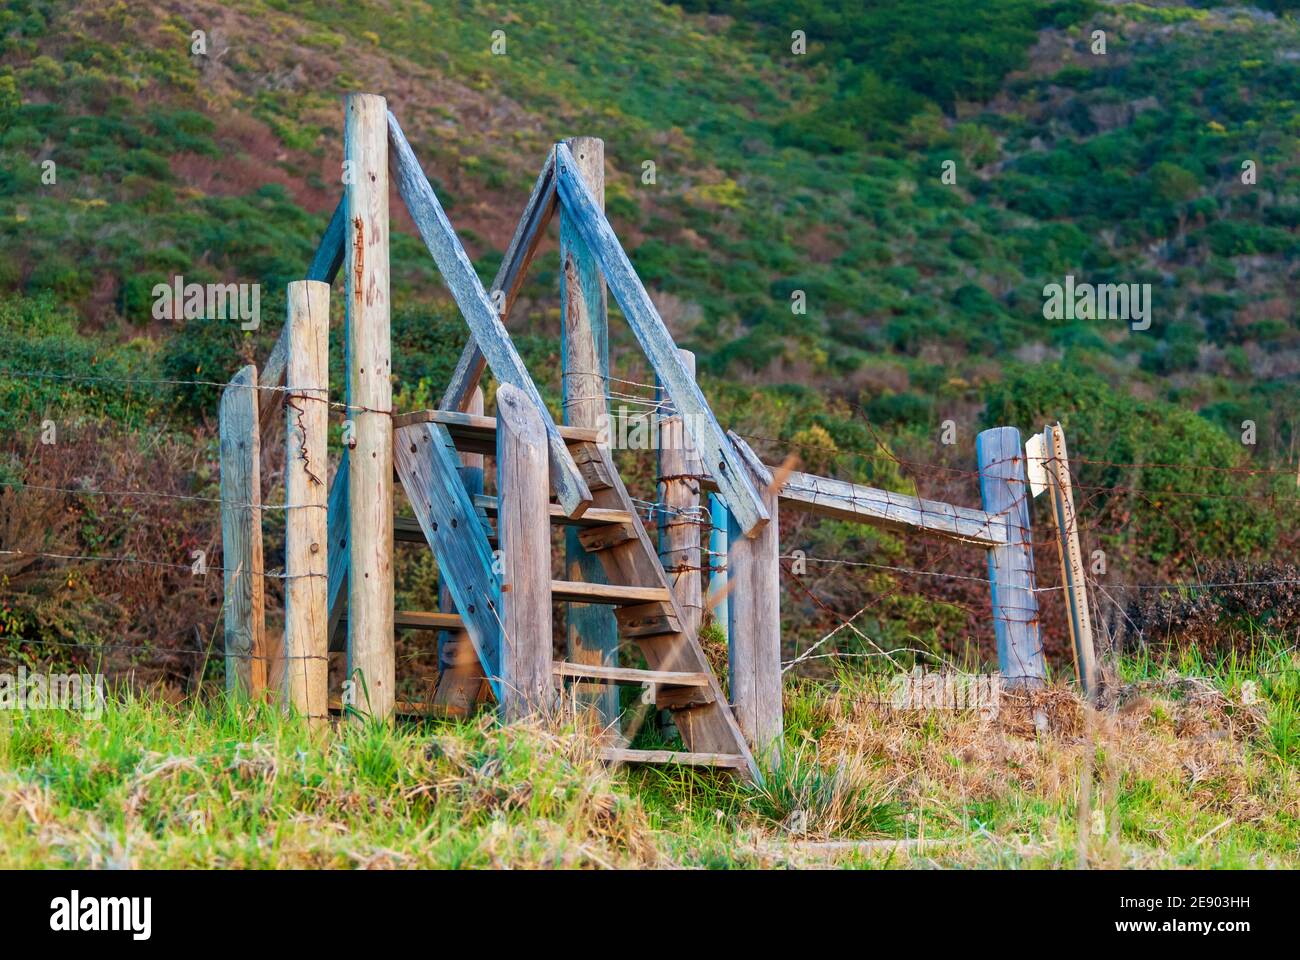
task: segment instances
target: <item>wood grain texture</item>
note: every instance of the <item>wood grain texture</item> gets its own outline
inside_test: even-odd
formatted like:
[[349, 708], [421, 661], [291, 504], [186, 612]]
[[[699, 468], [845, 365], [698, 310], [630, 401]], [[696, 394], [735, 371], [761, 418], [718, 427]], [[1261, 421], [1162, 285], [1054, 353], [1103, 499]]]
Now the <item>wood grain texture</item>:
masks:
[[[562, 356], [561, 378], [564, 425], [594, 430], [600, 442], [609, 443], [607, 288], [596, 261], [568, 212], [560, 209], [559, 225]], [[566, 606], [566, 656], [574, 663], [594, 665], [618, 665], [618, 626], [612, 610], [602, 605], [569, 602]], [[604, 201], [604, 142], [596, 137], [579, 137], [567, 141], [579, 173], [602, 209]], [[618, 691], [609, 685], [578, 683], [571, 690], [579, 711], [594, 710], [601, 727], [617, 733], [619, 721]], [[569, 580], [606, 583], [603, 566], [588, 551], [576, 529], [565, 533], [565, 575]]]
[[780, 559], [778, 520], [779, 495], [770, 485], [771, 479], [746, 462], [745, 467], [760, 490], [771, 522], [754, 537], [745, 537], [733, 515], [729, 513], [730, 528], [728, 534], [729, 621], [728, 634], [731, 700], [738, 723], [756, 757], [772, 761], [779, 750], [783, 727], [780, 612]]
[[344, 161], [351, 174], [344, 183], [347, 218], [345, 257], [347, 336], [347, 376], [349, 415], [354, 425], [354, 447], [349, 451], [348, 504], [348, 678], [354, 685], [356, 715], [384, 719], [391, 715], [395, 692], [393, 537], [393, 453], [389, 268], [388, 147], [386, 103], [382, 97], [356, 93], [345, 98]]
[[286, 512], [284, 667], [283, 691], [285, 704], [307, 717], [314, 727], [328, 723], [328, 658], [329, 636], [327, 506], [327, 473], [329, 284], [319, 281], [294, 281], [287, 286], [289, 347], [285, 397], [286, 423], [285, 498], [290, 507]]
[[[333, 213], [304, 279], [332, 283], [343, 263], [345, 224], [345, 200], [341, 198]], [[261, 382], [264, 387], [280, 387], [284, 385], [288, 351], [288, 325], [282, 330], [262, 370]], [[278, 390], [265, 389], [261, 391], [259, 403], [259, 416], [263, 431], [280, 419], [275, 414], [282, 402], [282, 396]]]
[[709, 494], [710, 527], [709, 548], [709, 580], [704, 602], [714, 622], [720, 629], [725, 641], [729, 630], [729, 588], [727, 568], [729, 518], [725, 503], [714, 493]]
[[1076, 678], [1087, 698], [1095, 698], [1098, 683], [1097, 666], [1087, 589], [1087, 575], [1080, 543], [1079, 519], [1075, 509], [1066, 443], [1063, 429], [1059, 423], [1046, 428], [1044, 438], [1048, 459], [1046, 463], [1054, 524], [1057, 534], [1058, 557], [1061, 565], [1064, 597], [1068, 613], [1067, 622], [1075, 657]]
[[[547, 157], [490, 288], [490, 295], [503, 294], [499, 314], [503, 326], [509, 317], [528, 268], [556, 208], [553, 151], [548, 151]], [[469, 399], [480, 383], [487, 361], [476, 340], [472, 336], [462, 351], [440, 405], [446, 410], [467, 410]]]
[[497, 390], [498, 534], [502, 559], [500, 667], [501, 715], [507, 722], [550, 712], [553, 698], [552, 669], [552, 619], [551, 615], [549, 491], [546, 434], [541, 417], [524, 393], [508, 383]]
[[674, 342], [596, 200], [580, 174], [574, 156], [565, 144], [556, 144], [556, 178], [563, 211], [569, 215], [597, 261], [607, 283], [656, 374], [684, 422], [707, 468], [714, 475], [719, 491], [747, 536], [756, 535], [769, 520], [758, 493], [695, 381], [683, 365]]
[[[659, 547], [661, 560], [668, 573], [673, 590], [688, 619], [684, 627], [690, 632], [697, 634], [703, 618], [703, 598], [701, 562], [701, 538], [705, 517], [702, 513], [700, 477], [703, 472], [703, 465], [674, 409], [670, 406], [662, 409], [658, 432], [659, 444], [658, 457]], [[682, 362], [691, 376], [695, 377], [695, 355], [688, 350], [679, 350]], [[661, 391], [659, 399], [663, 402], [668, 399]]]
[[248, 364], [236, 374], [222, 394], [219, 410], [221, 516], [224, 577], [224, 639], [227, 691], [255, 698], [266, 689], [269, 663], [265, 631], [265, 605], [261, 518], [260, 441], [258, 425], [257, 368]]
[[392, 163], [399, 191], [416, 226], [496, 379], [501, 383], [509, 383], [521, 389], [542, 414], [547, 429], [552, 489], [568, 515], [579, 516], [591, 503], [591, 495], [556, 428], [553, 420], [515, 348], [507, 331], [448, 220], [440, 203], [392, 113], [387, 116], [392, 150]]
[[461, 465], [447, 428], [435, 423], [421, 423], [395, 430], [397, 471], [416, 518], [437, 560], [441, 581], [449, 587], [457, 611], [494, 695], [500, 700], [499, 682], [500, 582], [493, 569], [494, 557], [483, 522], [460, 478]]
[[330, 486], [327, 509], [328, 570], [327, 599], [329, 618], [330, 651], [335, 652], [346, 651], [346, 635], [339, 631], [345, 615], [348, 596], [348, 581], [347, 574], [350, 557], [350, 547], [348, 541], [348, 513], [349, 507], [348, 484], [349, 453], [345, 450]]
[[569, 662], [555, 662], [552, 668], [554, 676], [566, 678], [584, 678], [600, 680], [610, 684], [642, 685], [648, 683], [671, 686], [707, 687], [709, 683], [708, 674], [698, 672], [679, 672], [644, 670], [640, 669], [595, 665], [577, 664]]
[[976, 445], [982, 505], [987, 512], [1004, 515], [1007, 525], [1007, 543], [990, 547], [988, 565], [1000, 671], [1009, 688], [1042, 685], [1046, 676], [1037, 603], [1029, 512], [1029, 494], [1020, 432], [1014, 427], [998, 427], [979, 433]]

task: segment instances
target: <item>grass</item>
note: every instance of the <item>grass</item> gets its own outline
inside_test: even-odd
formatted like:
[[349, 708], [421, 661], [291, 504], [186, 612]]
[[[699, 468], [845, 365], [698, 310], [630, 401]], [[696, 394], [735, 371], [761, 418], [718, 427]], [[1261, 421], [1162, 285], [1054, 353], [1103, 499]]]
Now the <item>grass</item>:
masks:
[[5, 867], [504, 867], [545, 868], [845, 866], [1063, 867], [1081, 864], [1133, 867], [1279, 867], [1300, 865], [1300, 787], [1296, 771], [1300, 665], [1293, 651], [1272, 643], [1252, 658], [1210, 663], [1189, 654], [1128, 657], [1118, 665], [1120, 681], [1100, 711], [1091, 712], [1062, 686], [1039, 694], [1037, 705], [1051, 716], [1051, 733], [1036, 737], [1025, 710], [1005, 707], [992, 719], [959, 712], [908, 713], [891, 708], [884, 675], [843, 674], [834, 682], [790, 681], [784, 759], [765, 768], [762, 784], [748, 784], [692, 769], [604, 769], [585, 737], [572, 729], [498, 725], [490, 716], [395, 727], [351, 726], [315, 735], [300, 721], [269, 708], [216, 700], [170, 705], [134, 695], [111, 703], [98, 720], [54, 711], [0, 714], [0, 859]]

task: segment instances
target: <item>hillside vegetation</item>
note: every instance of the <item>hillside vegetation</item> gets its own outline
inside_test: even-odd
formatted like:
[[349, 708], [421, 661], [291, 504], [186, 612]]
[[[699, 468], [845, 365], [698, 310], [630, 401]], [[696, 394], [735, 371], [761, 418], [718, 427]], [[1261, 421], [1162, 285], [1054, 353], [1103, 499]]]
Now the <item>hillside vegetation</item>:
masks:
[[[973, 447], [979, 428], [1010, 423], [1027, 433], [1060, 418], [1070, 439], [1090, 549], [1107, 552], [1112, 627], [1163, 641], [1208, 630], [1225, 649], [1300, 630], [1287, 564], [1296, 561], [1300, 351], [1300, 26], [1291, 0], [1241, 7], [1200, 4], [926, 0], [656, 3], [561, 0], [414, 2], [15, 0], [0, 15], [0, 546], [32, 553], [162, 558], [176, 569], [1, 556], [0, 653], [21, 659], [105, 659], [187, 692], [221, 668], [204, 655], [220, 613], [220, 575], [190, 576], [192, 550], [218, 555], [216, 512], [204, 501], [104, 498], [94, 491], [144, 488], [191, 498], [217, 495], [213, 424], [219, 387], [242, 362], [263, 360], [281, 325], [284, 283], [301, 275], [340, 191], [341, 94], [362, 89], [388, 97], [485, 281], [492, 276], [549, 143], [579, 133], [606, 139], [608, 214], [679, 343], [698, 352], [704, 387], [721, 419], [776, 462], [794, 454], [807, 469], [968, 505], [978, 504]], [[892, 573], [892, 566], [960, 576], [983, 573], [983, 557], [872, 531], [790, 517], [782, 541], [810, 556], [877, 563], [881, 569], [818, 565], [782, 596], [789, 655], [872, 599], [860, 626], [876, 643], [976, 661], [992, 652], [986, 584]], [[393, 245], [395, 371], [403, 410], [436, 402], [466, 336], [426, 254], [401, 214]], [[558, 412], [559, 284], [552, 242], [536, 263], [511, 330], [543, 393]], [[262, 283], [262, 329], [245, 333], [230, 321], [156, 321], [151, 290], [173, 278]], [[1135, 331], [1122, 319], [1045, 320], [1044, 285], [1086, 281], [1152, 285], [1151, 328]], [[1192, 591], [1129, 599], [1123, 583], [1226, 579], [1272, 586], [1240, 599]], [[637, 384], [653, 381], [618, 316], [613, 319], [615, 374]], [[430, 603], [432, 563], [427, 556], [402, 560], [403, 590]], [[628, 477], [649, 497], [653, 456], [627, 457]], [[1044, 602], [1050, 654], [1062, 654], [1059, 604]], [[1039, 553], [1040, 583], [1055, 584], [1051, 545]], [[824, 652], [867, 650], [848, 631]], [[46, 420], [59, 426], [57, 446], [37, 442]], [[129, 651], [143, 644], [160, 651], [146, 666]], [[806, 54], [792, 52], [794, 31], [806, 34]], [[330, 361], [341, 371], [341, 328]]]

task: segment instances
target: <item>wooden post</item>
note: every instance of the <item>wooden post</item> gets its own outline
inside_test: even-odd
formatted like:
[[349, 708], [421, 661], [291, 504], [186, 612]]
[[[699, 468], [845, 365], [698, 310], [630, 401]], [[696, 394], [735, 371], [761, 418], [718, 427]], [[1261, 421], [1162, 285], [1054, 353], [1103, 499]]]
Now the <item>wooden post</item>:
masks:
[[709, 566], [710, 571], [706, 603], [725, 640], [729, 635], [729, 587], [727, 571], [729, 516], [725, 503], [715, 494], [709, 494], [710, 513]]
[[319, 727], [328, 723], [328, 654], [329, 638], [327, 520], [327, 469], [329, 284], [319, 281], [295, 281], [288, 284], [285, 496], [287, 504], [285, 555], [285, 640], [284, 701]]
[[[607, 288], [595, 259], [570, 215], [561, 209], [560, 224], [561, 299], [563, 316], [562, 335], [562, 387], [564, 424], [602, 430], [605, 442], [609, 443]], [[570, 603], [566, 605], [567, 659], [585, 665], [618, 666], [617, 624], [612, 607], [598, 604]], [[597, 137], [579, 137], [568, 141], [581, 176], [602, 209], [604, 204], [604, 142]], [[572, 691], [579, 710], [595, 709], [600, 725], [611, 733], [617, 733], [619, 711], [618, 690], [614, 684], [575, 684]], [[568, 580], [596, 583], [607, 582], [599, 560], [582, 547], [576, 527], [565, 528], [565, 567]]]
[[501, 587], [500, 710], [507, 722], [547, 711], [553, 698], [549, 491], [549, 471], [547, 435], [540, 413], [524, 392], [505, 383], [497, 391], [498, 537], [504, 566]]
[[730, 693], [737, 723], [748, 740], [757, 760], [774, 760], [779, 751], [783, 728], [783, 714], [780, 651], [780, 584], [778, 514], [779, 495], [770, 472], [755, 460], [742, 457], [742, 461], [771, 521], [759, 529], [757, 536], [747, 537], [733, 514], [728, 510], [728, 541], [727, 574], [731, 589], [728, 599], [729, 624], [728, 633]]
[[[465, 715], [472, 709], [484, 687], [483, 671], [477, 654], [467, 634], [462, 631], [440, 631], [438, 639], [438, 662], [440, 674], [434, 697], [434, 703], [457, 715]], [[461, 480], [471, 499], [484, 491], [484, 456], [476, 453], [461, 453]], [[440, 571], [439, 609], [444, 612], [453, 612], [454, 604], [449, 586]], [[484, 396], [481, 388], [476, 387], [472, 393], [465, 411], [473, 415], [482, 415], [484, 411]]]
[[983, 509], [1006, 518], [1008, 543], [988, 549], [988, 565], [999, 666], [1004, 682], [1010, 688], [1041, 686], [1046, 677], [1036, 594], [1029, 511], [1029, 493], [1020, 434], [1015, 427], [997, 427], [979, 433], [976, 444], [980, 476], [980, 490]]
[[349, 702], [359, 713], [386, 720], [392, 713], [395, 685], [393, 543], [393, 448], [389, 297], [388, 133], [386, 100], [375, 95], [355, 94], [346, 97], [344, 139], [346, 226], [345, 261], [348, 356], [347, 385], [354, 444], [349, 454], [348, 680], [354, 684]]
[[[659, 412], [658, 442], [659, 480], [659, 548], [661, 560], [670, 576], [672, 588], [686, 616], [683, 628], [692, 635], [698, 635], [703, 609], [702, 601], [700, 483], [703, 467], [678, 414], [669, 406], [662, 406]], [[682, 361], [693, 378], [696, 370], [694, 353], [680, 349]], [[660, 389], [658, 399], [661, 404], [666, 403], [666, 394]]]
[[1069, 630], [1075, 655], [1076, 678], [1088, 700], [1095, 699], [1097, 691], [1097, 674], [1086, 582], [1086, 573], [1079, 537], [1078, 520], [1073, 499], [1067, 449], [1063, 430], [1059, 424], [1045, 428], [1044, 437], [1048, 482], [1062, 573], [1062, 582], [1068, 613]]
[[237, 373], [223, 393], [219, 409], [221, 511], [224, 578], [224, 636], [227, 688], [231, 693], [252, 697], [260, 696], [266, 688], [269, 659], [265, 635], [265, 601], [261, 520], [260, 443], [258, 424], [257, 368], [250, 364]]

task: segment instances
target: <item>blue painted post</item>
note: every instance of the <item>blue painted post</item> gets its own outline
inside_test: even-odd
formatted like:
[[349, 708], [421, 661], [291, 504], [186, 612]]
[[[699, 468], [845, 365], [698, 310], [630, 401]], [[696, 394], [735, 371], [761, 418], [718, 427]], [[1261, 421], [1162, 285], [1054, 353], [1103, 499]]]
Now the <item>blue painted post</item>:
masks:
[[[563, 422], [569, 425], [603, 430], [609, 443], [607, 289], [598, 264], [567, 210], [560, 210], [560, 241], [562, 324], [562, 374]], [[566, 611], [567, 655], [572, 662], [590, 665], [618, 666], [618, 628], [612, 606], [596, 604], [568, 603]], [[575, 164], [599, 205], [604, 206], [603, 140], [581, 136], [568, 141]], [[616, 684], [574, 684], [574, 693], [579, 709], [596, 708], [600, 724], [613, 735], [618, 732], [619, 698]], [[607, 583], [601, 562], [581, 545], [577, 528], [569, 526], [565, 535], [566, 577], [573, 581]]]
[[720, 629], [725, 640], [729, 635], [729, 621], [728, 580], [727, 567], [729, 518], [726, 506], [716, 494], [709, 494], [710, 512], [709, 563], [710, 569], [708, 589], [705, 605], [711, 611], [714, 622]]
[[1006, 517], [1008, 543], [988, 549], [988, 565], [999, 666], [1005, 684], [1010, 688], [1041, 686], [1046, 676], [1036, 592], [1029, 505], [1030, 495], [1025, 473], [1025, 459], [1019, 431], [1012, 427], [996, 427], [978, 434], [976, 449], [979, 468], [982, 506], [986, 511]]

